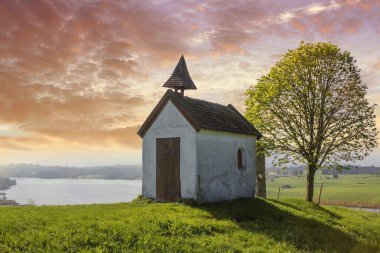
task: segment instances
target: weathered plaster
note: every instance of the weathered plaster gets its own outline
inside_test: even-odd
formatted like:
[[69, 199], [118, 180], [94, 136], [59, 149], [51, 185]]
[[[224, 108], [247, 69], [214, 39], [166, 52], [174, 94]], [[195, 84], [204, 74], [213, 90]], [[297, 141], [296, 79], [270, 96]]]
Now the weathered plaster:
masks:
[[196, 198], [197, 181], [196, 154], [196, 131], [176, 108], [170, 100], [167, 104], [146, 133], [143, 139], [143, 184], [142, 192], [145, 197], [156, 198], [156, 138], [163, 138], [180, 137], [180, 167], [181, 197], [184, 198]]
[[[197, 199], [198, 195], [198, 189], [200, 189], [200, 201], [205, 202], [211, 202], [234, 199], [244, 197], [255, 197], [256, 175], [255, 150], [256, 140], [255, 136], [215, 131], [203, 130], [197, 132], [176, 108], [170, 100], [167, 104], [146, 133], [143, 139], [143, 187], [142, 192], [145, 197], [156, 198], [156, 138], [163, 138], [180, 137], [180, 167], [181, 197]], [[245, 152], [245, 168], [238, 170], [237, 163], [237, 153], [239, 148], [243, 148]], [[200, 177], [200, 184], [198, 187], [198, 174]]]
[[[201, 130], [197, 135], [197, 162], [198, 172], [200, 176], [201, 202], [212, 202], [244, 197], [255, 197], [255, 192], [256, 176], [255, 153], [256, 137], [254, 136], [204, 130]], [[237, 164], [237, 150], [242, 147], [245, 151], [246, 166], [242, 169], [238, 169]]]

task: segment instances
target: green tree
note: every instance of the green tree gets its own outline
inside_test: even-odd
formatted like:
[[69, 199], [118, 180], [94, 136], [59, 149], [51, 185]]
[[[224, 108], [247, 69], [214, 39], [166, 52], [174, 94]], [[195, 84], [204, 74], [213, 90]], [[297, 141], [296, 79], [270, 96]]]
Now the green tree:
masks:
[[273, 66], [268, 74], [259, 78], [256, 86], [252, 86], [245, 92], [248, 96], [246, 103], [246, 116], [263, 134], [264, 138], [258, 144], [274, 157], [276, 165], [292, 162], [306, 163], [307, 175], [307, 188], [306, 201], [313, 201], [314, 177], [316, 171], [322, 167], [338, 166], [343, 163], [361, 160], [369, 154], [377, 145], [377, 133], [374, 109], [375, 105], [371, 105], [365, 97], [367, 90], [367, 86], [361, 82], [360, 71], [356, 65], [356, 61], [348, 51], [341, 51], [339, 47], [330, 43], [301, 43], [297, 49], [290, 50]]

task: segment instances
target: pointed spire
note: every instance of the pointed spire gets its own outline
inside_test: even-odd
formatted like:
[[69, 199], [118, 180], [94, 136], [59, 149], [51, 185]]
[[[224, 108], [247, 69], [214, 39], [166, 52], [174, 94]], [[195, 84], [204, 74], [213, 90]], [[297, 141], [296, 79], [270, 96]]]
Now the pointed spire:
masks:
[[167, 80], [163, 86], [164, 87], [168, 88], [172, 88], [176, 90], [181, 90], [181, 91], [183, 95], [183, 90], [188, 89], [197, 89], [188, 72], [185, 60], [183, 55], [182, 55], [170, 78]]

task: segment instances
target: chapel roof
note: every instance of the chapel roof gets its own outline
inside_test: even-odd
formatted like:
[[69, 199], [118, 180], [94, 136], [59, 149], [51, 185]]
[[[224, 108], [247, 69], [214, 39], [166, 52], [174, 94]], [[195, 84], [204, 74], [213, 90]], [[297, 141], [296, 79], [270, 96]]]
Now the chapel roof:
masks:
[[138, 132], [139, 136], [143, 137], [160, 113], [168, 102], [170, 100], [188, 121], [194, 128], [198, 132], [203, 129], [208, 130], [227, 132], [250, 135], [255, 135], [258, 139], [262, 136], [260, 132], [234, 107], [230, 104], [226, 106], [202, 100], [181, 96], [171, 90], [168, 90], [154, 109], [141, 127]]
[[173, 72], [169, 79], [167, 80], [163, 86], [164, 87], [168, 88], [172, 88], [183, 89], [183, 90], [188, 89], [197, 89], [194, 83], [189, 74], [185, 60], [183, 55], [182, 55]]

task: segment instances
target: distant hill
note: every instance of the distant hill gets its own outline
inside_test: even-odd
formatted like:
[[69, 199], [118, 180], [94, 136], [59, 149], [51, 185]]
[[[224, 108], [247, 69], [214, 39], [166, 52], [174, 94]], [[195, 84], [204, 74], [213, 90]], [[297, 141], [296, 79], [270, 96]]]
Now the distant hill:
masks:
[[14, 177], [37, 178], [53, 179], [70, 178], [75, 179], [80, 178], [103, 179], [142, 179], [142, 171], [141, 166], [137, 165], [120, 165], [102, 166], [86, 167], [52, 166], [46, 166], [30, 164], [12, 164], [10, 165], [0, 165], [0, 176], [7, 177]]
[[[321, 170], [322, 174], [326, 175], [341, 174], [363, 174], [376, 175], [380, 175], [380, 167], [372, 166], [359, 166], [349, 165], [344, 168], [345, 169], [340, 170], [323, 168]], [[305, 166], [301, 165], [302, 166], [290, 166], [285, 168], [273, 167], [266, 168], [267, 173], [271, 175], [281, 176], [298, 175], [302, 175], [305, 171]]]
[[347, 168], [340, 170], [336, 170], [322, 169], [322, 174], [326, 175], [339, 174], [365, 174], [376, 175], [380, 175], [380, 167], [370, 166], [348, 166]]

